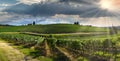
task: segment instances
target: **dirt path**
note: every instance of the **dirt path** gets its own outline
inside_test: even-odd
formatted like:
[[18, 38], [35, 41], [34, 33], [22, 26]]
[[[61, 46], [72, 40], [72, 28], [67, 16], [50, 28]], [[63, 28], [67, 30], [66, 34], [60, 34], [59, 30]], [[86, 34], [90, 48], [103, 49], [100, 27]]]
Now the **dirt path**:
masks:
[[[5, 56], [6, 56], [6, 59], [8, 59], [8, 61], [26, 61], [24, 58], [25, 58], [25, 55], [18, 50], [14, 48], [12, 46], [11, 47], [10, 44], [3, 41], [0, 41], [0, 49], [4, 51], [3, 53], [4, 53]], [[27, 60], [27, 61], [39, 61], [35, 59], [29, 58], [29, 60]], [[28, 58], [28, 57], [27, 57]]]
[[[79, 32], [75, 33], [63, 33], [53, 34], [56, 35], [64, 35], [62, 34], [67, 35], [84, 35], [95, 34], [99, 34], [97, 35], [102, 34], [106, 34], [106, 32]], [[40, 35], [40, 33], [27, 32], [23, 32], [23, 34], [27, 34], [34, 35]], [[45, 34], [44, 33], [44, 35], [45, 35]]]
[[68, 52], [65, 48], [55, 46], [58, 50], [66, 56], [72, 61], [78, 61], [69, 53]]

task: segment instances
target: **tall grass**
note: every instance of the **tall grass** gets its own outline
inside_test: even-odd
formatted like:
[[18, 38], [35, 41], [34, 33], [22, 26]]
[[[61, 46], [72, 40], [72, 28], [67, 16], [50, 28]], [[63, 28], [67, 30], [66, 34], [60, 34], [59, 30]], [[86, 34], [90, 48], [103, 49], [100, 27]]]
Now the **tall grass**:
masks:
[[6, 57], [3, 50], [0, 49], [0, 61], [9, 61]]

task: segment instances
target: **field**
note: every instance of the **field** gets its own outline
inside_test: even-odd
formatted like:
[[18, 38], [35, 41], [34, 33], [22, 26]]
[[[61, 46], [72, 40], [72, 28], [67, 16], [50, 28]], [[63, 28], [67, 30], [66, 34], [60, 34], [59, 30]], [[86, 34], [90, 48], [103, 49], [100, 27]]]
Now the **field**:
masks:
[[104, 28], [103, 28], [88, 26], [77, 25], [71, 24], [50, 24], [48, 25], [35, 25], [21, 26], [0, 26], [0, 32], [28, 32], [41, 33], [48, 33], [46, 34], [51, 33], [51, 34], [54, 33], [70, 33], [83, 32], [98, 32], [96, 31], [103, 32], [108, 30]]
[[[89, 26], [76, 25], [70, 24], [53, 24], [49, 25], [38, 25], [20, 26], [1, 26], [0, 29], [0, 37], [1, 39], [6, 41], [6, 43], [10, 43], [14, 46], [11, 46], [17, 49], [21, 52], [28, 56], [30, 56], [34, 59], [36, 59], [40, 61], [120, 61], [120, 35], [119, 33], [115, 34], [108, 34], [110, 30], [111, 29], [106, 28]], [[4, 54], [1, 55], [1, 53], [0, 53], [0, 57], [4, 57]], [[4, 58], [2, 59], [0, 58], [2, 61]], [[1, 50], [0, 51], [1, 52], [2, 52]]]

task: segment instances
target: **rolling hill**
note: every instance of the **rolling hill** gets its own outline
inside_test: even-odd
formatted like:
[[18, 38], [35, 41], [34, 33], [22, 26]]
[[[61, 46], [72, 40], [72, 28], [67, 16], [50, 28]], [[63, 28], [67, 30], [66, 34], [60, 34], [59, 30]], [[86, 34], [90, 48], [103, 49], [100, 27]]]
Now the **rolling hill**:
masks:
[[84, 32], [98, 32], [96, 31], [100, 32], [104, 32], [108, 30], [105, 28], [98, 27], [88, 26], [79, 25], [71, 24], [49, 24], [47, 25], [33, 25], [19, 26], [0, 26], [0, 32], [29, 32], [42, 33], [71, 33]]

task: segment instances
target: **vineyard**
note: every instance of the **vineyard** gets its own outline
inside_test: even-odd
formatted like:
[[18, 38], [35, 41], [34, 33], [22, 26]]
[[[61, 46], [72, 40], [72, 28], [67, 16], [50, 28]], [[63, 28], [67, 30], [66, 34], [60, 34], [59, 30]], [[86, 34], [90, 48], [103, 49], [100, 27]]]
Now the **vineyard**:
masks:
[[[13, 43], [14, 45], [23, 46], [21, 47], [31, 49], [33, 50], [34, 48], [34, 51], [32, 51], [28, 54], [31, 55], [35, 58], [37, 58], [39, 59], [40, 55], [41, 56], [47, 57], [51, 59], [51, 61], [120, 61], [120, 39], [119, 35], [118, 37], [105, 38], [93, 39], [79, 40], [81, 39], [58, 39], [55, 37], [51, 35], [43, 36], [39, 36], [23, 34], [15, 33], [16, 34], [8, 33], [10, 34], [5, 33], [1, 33], [0, 36], [1, 39], [5, 40], [10, 43]], [[50, 61], [49, 59], [48, 61]]]

